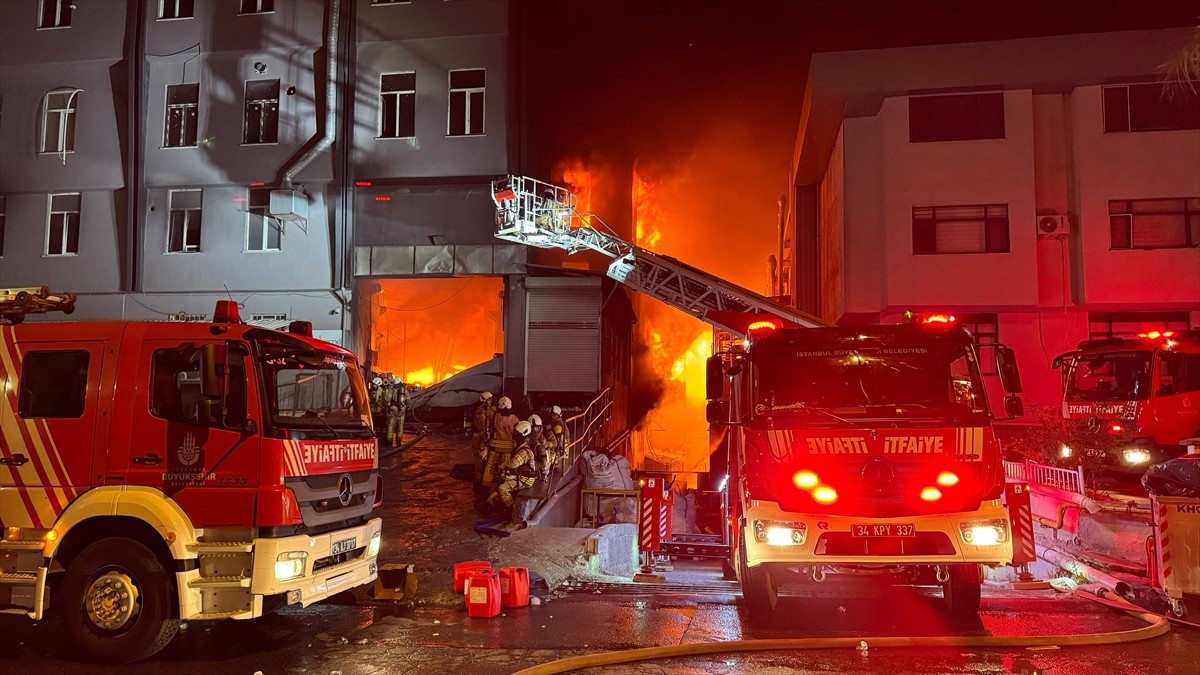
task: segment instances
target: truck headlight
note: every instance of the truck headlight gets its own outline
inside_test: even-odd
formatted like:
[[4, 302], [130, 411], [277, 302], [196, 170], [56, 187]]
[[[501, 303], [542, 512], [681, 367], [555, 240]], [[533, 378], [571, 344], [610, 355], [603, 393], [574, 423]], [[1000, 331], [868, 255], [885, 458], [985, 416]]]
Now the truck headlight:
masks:
[[1130, 448], [1123, 451], [1123, 455], [1124, 461], [1128, 464], [1144, 464], [1150, 462], [1150, 453], [1145, 450], [1134, 448]]
[[965, 543], [977, 546], [989, 546], [1009, 541], [1008, 522], [1002, 519], [995, 519], [986, 521], [971, 521], [959, 523], [961, 537]]
[[1073, 451], [1071, 447], [1065, 444], [1060, 446], [1059, 451], [1059, 457], [1063, 459], [1069, 459], [1073, 455]]
[[381, 542], [381, 534], [376, 532], [372, 537], [368, 545], [366, 553], [366, 557], [370, 558], [377, 556], [380, 550]]
[[807, 527], [804, 523], [794, 522], [772, 521], [754, 520], [754, 534], [756, 542], [776, 546], [785, 546], [801, 544], [805, 543]]
[[292, 551], [284, 553], [278, 555], [275, 564], [275, 577], [277, 581], [284, 581], [304, 576], [308, 554], [302, 551]]

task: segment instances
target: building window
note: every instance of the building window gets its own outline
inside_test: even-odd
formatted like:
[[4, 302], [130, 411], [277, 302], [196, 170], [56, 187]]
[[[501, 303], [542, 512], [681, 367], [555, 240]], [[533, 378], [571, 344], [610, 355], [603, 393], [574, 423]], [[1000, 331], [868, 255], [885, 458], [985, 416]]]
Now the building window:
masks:
[[275, 313], [277, 314], [252, 314], [250, 320], [252, 323], [261, 322], [284, 322], [288, 321], [287, 314]]
[[279, 95], [279, 79], [273, 80], [259, 80], [247, 81], [245, 85], [245, 111], [243, 144], [277, 143]]
[[202, 197], [202, 190], [171, 190], [169, 197], [170, 202], [167, 247], [167, 253], [200, 253], [202, 211], [201, 207]]
[[1154, 331], [1180, 331], [1189, 329], [1189, 317], [1186, 311], [1174, 312], [1089, 312], [1089, 339], [1132, 338], [1139, 334]]
[[42, 153], [62, 153], [74, 151], [76, 116], [80, 90], [74, 90], [50, 92], [45, 95], [41, 149]]
[[988, 93], [909, 97], [909, 110], [910, 143], [986, 139], [1005, 139], [1004, 97], [1002, 92]]
[[2, 257], [4, 253], [5, 228], [6, 214], [6, 203], [7, 199], [5, 195], [0, 195], [0, 257]]
[[49, 194], [49, 205], [46, 254], [50, 256], [73, 255], [78, 255], [81, 197], [80, 193]]
[[271, 188], [250, 188], [246, 242], [245, 250], [254, 252], [281, 251], [281, 231], [278, 221], [269, 214]]
[[448, 136], [480, 135], [484, 133], [484, 102], [485, 70], [481, 69], [449, 71], [450, 90], [449, 95], [449, 115]]
[[1171, 92], [1160, 83], [1103, 87], [1103, 111], [1105, 132], [1123, 132], [1200, 129], [1200, 97]]
[[241, 0], [239, 10], [239, 14], [253, 14], [270, 13], [274, 11], [274, 0]]
[[159, 0], [159, 13], [158, 17], [160, 20], [181, 19], [192, 18], [194, 15], [194, 0]]
[[198, 101], [198, 84], [183, 84], [167, 86], [164, 147], [195, 147], [197, 143]]
[[21, 362], [21, 371], [18, 405], [18, 414], [25, 419], [48, 418], [80, 418], [84, 414], [90, 356], [87, 351], [33, 351], [25, 354]]
[[40, 0], [38, 29], [64, 28], [71, 26], [71, 16], [74, 0]]
[[972, 335], [977, 348], [981, 371], [985, 375], [997, 375], [994, 344], [999, 342], [998, 325], [998, 318], [996, 313], [964, 313], [957, 315], [958, 324]]
[[1138, 249], [1183, 248], [1200, 246], [1200, 198], [1113, 200], [1109, 201], [1110, 223], [1110, 249]]
[[985, 205], [914, 207], [912, 216], [913, 238], [913, 251], [915, 255], [980, 253], [1009, 253], [1009, 225], [1007, 204]]
[[415, 137], [415, 72], [382, 74], [380, 81], [380, 103], [379, 138], [408, 138]]

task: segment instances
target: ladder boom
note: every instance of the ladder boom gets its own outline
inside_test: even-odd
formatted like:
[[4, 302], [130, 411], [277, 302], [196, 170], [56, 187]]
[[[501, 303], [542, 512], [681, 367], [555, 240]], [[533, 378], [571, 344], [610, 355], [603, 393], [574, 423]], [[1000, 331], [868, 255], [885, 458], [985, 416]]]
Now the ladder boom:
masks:
[[641, 248], [593, 226], [593, 222], [608, 228], [597, 216], [577, 213], [575, 196], [566, 189], [526, 177], [510, 176], [493, 182], [493, 200], [497, 208], [497, 228], [495, 237], [540, 248], [558, 248], [571, 254], [583, 250], [593, 250], [614, 259], [608, 268], [607, 275], [620, 283], [688, 313], [727, 332], [743, 336], [744, 328], [724, 320], [728, 313], [760, 313], [776, 317], [789, 324], [805, 327], [821, 327], [829, 325], [816, 317], [787, 306], [670, 257]]
[[23, 287], [21, 288], [0, 288], [0, 324], [17, 324], [22, 322], [27, 314], [60, 311], [70, 315], [74, 310], [76, 296], [69, 292], [51, 293], [47, 287]]

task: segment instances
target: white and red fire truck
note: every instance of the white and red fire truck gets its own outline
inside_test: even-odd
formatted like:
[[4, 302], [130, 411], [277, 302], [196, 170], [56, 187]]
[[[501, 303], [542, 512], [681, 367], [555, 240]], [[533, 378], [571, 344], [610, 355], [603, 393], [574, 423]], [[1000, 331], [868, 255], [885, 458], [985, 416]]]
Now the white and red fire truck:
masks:
[[[718, 441], [727, 447], [733, 542], [729, 564], [736, 573], [752, 620], [772, 616], [779, 587], [786, 583], [820, 583], [827, 579], [886, 574], [903, 583], [939, 583], [953, 613], [974, 614], [979, 607], [983, 565], [1008, 565], [1014, 557], [1009, 512], [1001, 502], [1005, 477], [973, 338], [947, 315], [932, 315], [901, 325], [788, 329], [778, 317], [764, 317], [747, 327], [745, 344], [710, 357], [708, 368], [708, 417]], [[1000, 375], [1006, 392], [1021, 391], [1012, 350], [994, 345]], [[1010, 394], [1005, 400], [1006, 415], [1021, 415], [1021, 399]]]
[[0, 313], [0, 412], [0, 610], [41, 619], [53, 596], [71, 643], [92, 660], [122, 663], [153, 655], [173, 638], [181, 620], [257, 617], [286, 605], [308, 605], [375, 580], [382, 522], [371, 516], [382, 495], [366, 386], [353, 353], [311, 337], [311, 324], [294, 321], [287, 333], [242, 324], [233, 301], [219, 301], [211, 323], [106, 321], [21, 323], [13, 306]]
[[1200, 330], [1172, 331], [1168, 330], [1143, 333], [1134, 338], [1109, 338], [1081, 342], [1074, 351], [1055, 357], [1053, 367], [1063, 369], [1063, 393], [1062, 416], [1066, 424], [1067, 442], [1056, 450], [1060, 458], [1118, 474], [1142, 474], [1151, 463], [1161, 462], [1187, 453], [1185, 439], [1200, 437]]

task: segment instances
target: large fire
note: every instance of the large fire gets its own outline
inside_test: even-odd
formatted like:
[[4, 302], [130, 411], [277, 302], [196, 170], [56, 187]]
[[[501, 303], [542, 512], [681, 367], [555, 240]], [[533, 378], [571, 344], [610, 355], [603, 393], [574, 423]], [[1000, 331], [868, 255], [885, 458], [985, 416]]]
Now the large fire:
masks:
[[371, 295], [371, 349], [373, 353], [373, 369], [377, 372], [398, 374], [408, 384], [426, 386], [439, 382], [502, 351], [501, 304], [502, 280], [498, 278], [471, 277], [447, 279], [386, 279], [378, 281], [379, 290]]

